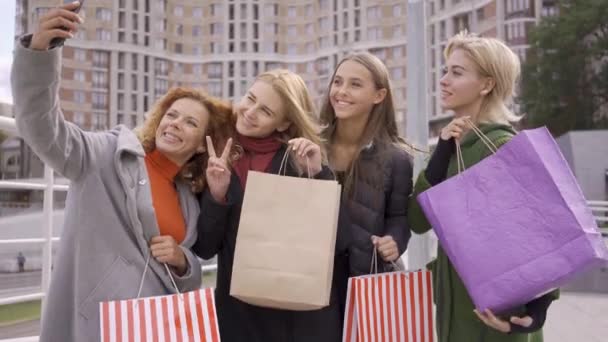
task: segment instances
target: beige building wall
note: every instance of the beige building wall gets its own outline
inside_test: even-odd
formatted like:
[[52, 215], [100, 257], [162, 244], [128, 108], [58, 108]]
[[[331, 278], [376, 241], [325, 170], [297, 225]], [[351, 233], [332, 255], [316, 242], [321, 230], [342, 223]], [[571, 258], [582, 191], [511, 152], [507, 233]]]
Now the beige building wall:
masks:
[[452, 117], [451, 112], [443, 112], [440, 107], [439, 96], [440, 96], [439, 83], [444, 63], [443, 51], [449, 38], [455, 34], [465, 29], [483, 36], [496, 37], [506, 42], [519, 57], [524, 62], [528, 46], [528, 35], [530, 30], [542, 17], [557, 14], [554, 0], [428, 0], [426, 9], [427, 15], [427, 26], [430, 92], [429, 97], [429, 135], [431, 139], [436, 139], [441, 129]]
[[[160, 95], [173, 86], [183, 85], [203, 88], [213, 95], [233, 100], [244, 94], [256, 75], [265, 70], [281, 67], [297, 72], [304, 78], [315, 101], [320, 104], [326, 93], [331, 75], [338, 61], [351, 51], [370, 50], [385, 62], [391, 74], [399, 120], [403, 119], [406, 107], [405, 98], [406, 2], [401, 0], [210, 0], [87, 0], [83, 11], [86, 21], [76, 38], [67, 42], [64, 52], [61, 96], [65, 117], [88, 129], [103, 129], [122, 123], [132, 127], [141, 123], [146, 112]], [[39, 16], [57, 4], [58, 0], [17, 0], [16, 35], [34, 31]]]

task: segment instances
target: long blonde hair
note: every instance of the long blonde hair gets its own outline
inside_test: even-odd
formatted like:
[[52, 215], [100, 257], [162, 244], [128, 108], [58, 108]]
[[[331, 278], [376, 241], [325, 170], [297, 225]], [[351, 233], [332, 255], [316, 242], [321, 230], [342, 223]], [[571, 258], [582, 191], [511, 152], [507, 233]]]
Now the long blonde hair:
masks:
[[521, 70], [520, 61], [517, 55], [503, 42], [495, 38], [481, 37], [464, 31], [457, 34], [450, 39], [444, 51], [446, 61], [454, 51], [461, 50], [475, 65], [478, 73], [483, 77], [490, 77], [495, 83], [493, 89], [483, 98], [479, 113], [473, 119], [479, 123], [500, 123], [507, 124], [518, 121], [522, 118], [512, 112], [509, 108], [515, 94], [516, 84], [519, 78]]
[[[199, 90], [185, 87], [175, 87], [170, 90], [154, 104], [142, 126], [137, 128], [135, 131], [146, 153], [153, 151], [156, 147], [156, 132], [163, 117], [174, 102], [180, 99], [185, 98], [194, 100], [202, 104], [209, 111], [209, 120], [206, 132], [203, 132], [203, 139], [206, 134], [211, 137], [217, 150], [222, 151], [228, 138], [234, 136], [234, 130], [235, 120], [232, 114], [232, 109], [230, 105]], [[197, 193], [202, 191], [206, 183], [205, 178], [205, 172], [208, 156], [206, 152], [201, 153], [195, 153], [180, 170], [179, 177], [190, 185], [193, 192]]]
[[306, 84], [300, 76], [286, 69], [274, 69], [263, 73], [257, 76], [255, 81], [267, 82], [278, 94], [282, 101], [286, 119], [291, 123], [288, 129], [281, 134], [282, 141], [286, 142], [291, 139], [299, 137], [305, 138], [322, 147], [323, 147], [322, 141], [320, 137], [320, 128], [317, 117], [315, 115], [315, 108], [308, 91]]
[[[343, 58], [337, 66], [330, 81], [320, 114], [321, 124], [325, 127], [321, 135], [330, 145], [337, 126], [335, 111], [330, 101], [330, 91], [336, 73], [341, 64], [347, 61], [352, 61], [361, 65], [370, 71], [376, 90], [385, 89], [386, 93], [384, 100], [373, 106], [367, 123], [358, 144], [355, 156], [346, 172], [346, 178], [344, 184], [345, 191], [352, 195], [358, 174], [365, 173], [371, 174], [382, 170], [363, 170], [359, 165], [361, 153], [365, 146], [372, 142], [379, 151], [376, 155], [380, 164], [385, 163], [388, 156], [386, 152], [389, 146], [395, 146], [410, 153], [415, 149], [399, 135], [396, 119], [395, 108], [389, 78], [389, 73], [386, 66], [379, 58], [368, 52], [359, 52]], [[376, 180], [380, 187], [381, 176]]]

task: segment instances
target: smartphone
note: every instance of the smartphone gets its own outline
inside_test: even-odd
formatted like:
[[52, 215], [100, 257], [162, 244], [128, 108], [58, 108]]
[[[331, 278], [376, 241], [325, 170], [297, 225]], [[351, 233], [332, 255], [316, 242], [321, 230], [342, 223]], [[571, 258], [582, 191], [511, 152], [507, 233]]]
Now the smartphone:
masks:
[[[58, 47], [62, 46], [65, 42], [65, 38], [55, 38], [51, 40], [49, 49], [50, 48]], [[84, 4], [85, 0], [79, 0], [80, 4], [75, 10], [72, 11], [75, 13], [79, 13]], [[72, 3], [75, 0], [63, 0], [64, 4]], [[67, 30], [67, 27], [63, 29]]]

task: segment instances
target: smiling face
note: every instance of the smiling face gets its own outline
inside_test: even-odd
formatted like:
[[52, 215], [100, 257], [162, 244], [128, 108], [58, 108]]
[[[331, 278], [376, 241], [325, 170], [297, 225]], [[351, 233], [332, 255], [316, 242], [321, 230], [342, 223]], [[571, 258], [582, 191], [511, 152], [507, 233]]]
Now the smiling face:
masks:
[[246, 94], [234, 107], [237, 117], [236, 128], [239, 133], [247, 137], [260, 138], [268, 137], [276, 131], [281, 132], [286, 131], [290, 124], [285, 115], [283, 102], [279, 94], [274, 90], [270, 84], [264, 81], [258, 80], [249, 89]]
[[378, 104], [383, 100], [386, 93], [386, 89], [377, 89], [372, 73], [360, 63], [350, 60], [345, 60], [337, 69], [332, 82], [329, 95], [330, 101], [335, 113], [336, 118], [342, 120], [354, 118], [368, 117], [374, 105]]
[[484, 97], [488, 92], [488, 78], [480, 75], [474, 63], [466, 54], [463, 50], [455, 49], [448, 58], [444, 70], [444, 74], [440, 81], [441, 97], [441, 105], [444, 110], [452, 110], [458, 116], [468, 115], [473, 116], [477, 115]]
[[196, 153], [204, 152], [204, 136], [207, 129], [210, 114], [206, 107], [201, 103], [193, 99], [187, 98], [180, 98], [174, 102], [164, 114], [156, 131], [155, 138], [156, 149], [177, 165], [182, 166]]

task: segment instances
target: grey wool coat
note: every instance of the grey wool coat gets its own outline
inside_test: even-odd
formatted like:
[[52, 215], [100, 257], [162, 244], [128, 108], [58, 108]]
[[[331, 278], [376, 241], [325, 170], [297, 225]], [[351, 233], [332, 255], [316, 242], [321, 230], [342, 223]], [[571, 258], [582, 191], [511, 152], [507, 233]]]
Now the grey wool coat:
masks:
[[[159, 235], [144, 158], [145, 154], [142, 146], [133, 132], [124, 126], [103, 132], [85, 132], [65, 120], [60, 109], [58, 95], [61, 70], [61, 48], [45, 51], [36, 51], [26, 48], [28, 40], [22, 39], [16, 46], [11, 76], [14, 107], [18, 131], [25, 141], [42, 160], [71, 181], [66, 202], [64, 229], [54, 263], [51, 284], [43, 314], [40, 342], [100, 341], [99, 306], [100, 301], [135, 298], [149, 251], [148, 243], [151, 237]], [[180, 291], [197, 290], [201, 284], [201, 271], [199, 261], [190, 250], [197, 237], [196, 223], [199, 212], [198, 202], [186, 184], [177, 184], [179, 197], [187, 228], [186, 237], [181, 246], [189, 263], [188, 271], [181, 278], [173, 274]], [[175, 292], [164, 266], [151, 258], [141, 297], [163, 295]]]

